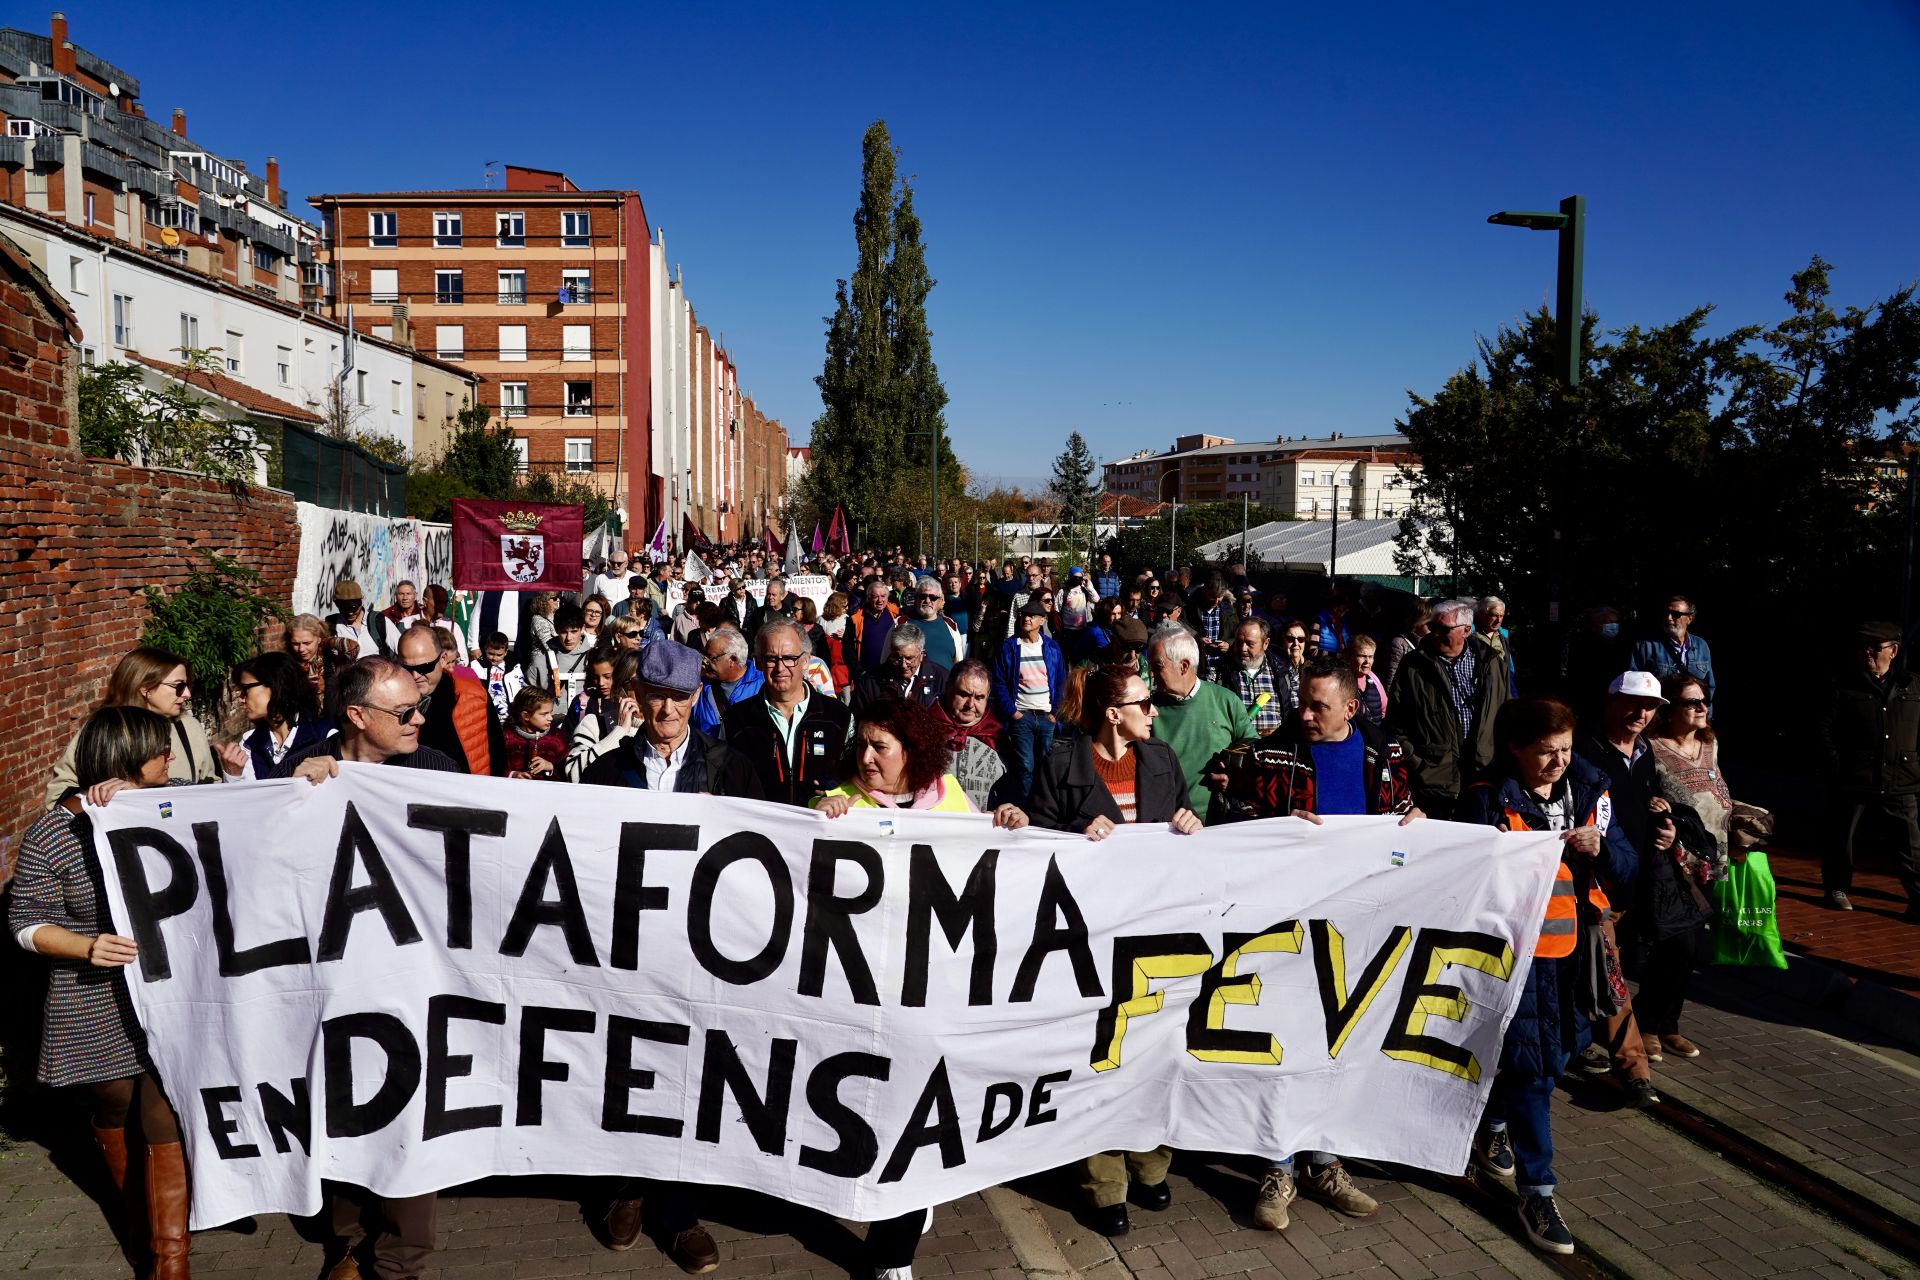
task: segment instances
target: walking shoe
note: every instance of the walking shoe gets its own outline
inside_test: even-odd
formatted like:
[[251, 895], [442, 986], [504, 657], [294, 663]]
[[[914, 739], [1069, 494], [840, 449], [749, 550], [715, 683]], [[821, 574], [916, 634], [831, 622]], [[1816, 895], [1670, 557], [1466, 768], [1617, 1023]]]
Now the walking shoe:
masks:
[[1642, 1079], [1627, 1081], [1626, 1090], [1630, 1104], [1638, 1108], [1647, 1109], [1659, 1104], [1661, 1100], [1650, 1081]]
[[642, 1202], [637, 1199], [616, 1199], [609, 1204], [605, 1221], [608, 1247], [615, 1251], [626, 1251], [635, 1247], [642, 1235]]
[[1847, 894], [1840, 891], [1829, 891], [1823, 896], [1822, 905], [1830, 909], [1840, 911], [1850, 911], [1854, 909]]
[[1353, 1217], [1367, 1217], [1378, 1211], [1378, 1202], [1355, 1186], [1341, 1162], [1337, 1161], [1323, 1169], [1315, 1170], [1310, 1167], [1301, 1182], [1301, 1189], [1304, 1193], [1343, 1214]]
[[1152, 1211], [1165, 1210], [1171, 1204], [1171, 1193], [1168, 1184], [1163, 1180], [1156, 1183], [1132, 1182], [1130, 1189], [1130, 1197], [1136, 1206]]
[[1130, 1232], [1130, 1223], [1127, 1206], [1122, 1203], [1116, 1205], [1096, 1207], [1091, 1212], [1092, 1225], [1099, 1234], [1110, 1239], [1122, 1237]]
[[1600, 1076], [1608, 1074], [1612, 1069], [1612, 1056], [1603, 1045], [1596, 1043], [1591, 1045], [1576, 1058], [1575, 1064], [1580, 1071], [1586, 1074]]
[[912, 1269], [910, 1265], [902, 1267], [875, 1269], [875, 1280], [912, 1280]]
[[1660, 1037], [1651, 1034], [1643, 1035], [1643, 1048], [1645, 1056], [1649, 1062], [1659, 1062], [1663, 1061], [1661, 1042]]
[[1294, 1177], [1285, 1171], [1270, 1169], [1264, 1175], [1257, 1193], [1253, 1214], [1253, 1221], [1256, 1228], [1269, 1231], [1279, 1231], [1287, 1228], [1290, 1221], [1289, 1206], [1297, 1195]]
[[1511, 1186], [1515, 1178], [1516, 1165], [1509, 1134], [1505, 1129], [1497, 1130], [1483, 1130], [1476, 1139], [1473, 1152], [1473, 1163], [1485, 1173], [1496, 1180]]
[[1660, 1040], [1664, 1050], [1685, 1058], [1695, 1058], [1700, 1056], [1700, 1048], [1681, 1034], [1661, 1035]]
[[691, 1275], [707, 1274], [717, 1269], [719, 1262], [717, 1246], [705, 1228], [697, 1225], [675, 1234], [667, 1249], [668, 1257], [684, 1272]]
[[1571, 1256], [1575, 1251], [1574, 1238], [1565, 1224], [1553, 1196], [1530, 1194], [1523, 1198], [1519, 1208], [1520, 1217], [1528, 1238], [1535, 1247], [1545, 1252]]

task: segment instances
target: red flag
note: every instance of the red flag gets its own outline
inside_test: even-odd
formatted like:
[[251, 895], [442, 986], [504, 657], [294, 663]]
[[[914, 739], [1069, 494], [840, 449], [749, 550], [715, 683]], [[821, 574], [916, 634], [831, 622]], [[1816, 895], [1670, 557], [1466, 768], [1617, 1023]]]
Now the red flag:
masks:
[[709, 539], [694, 524], [689, 514], [683, 513], [683, 532], [682, 536], [683, 550], [690, 549], [704, 556], [710, 556], [714, 549]]
[[460, 590], [578, 590], [584, 538], [584, 509], [582, 505], [455, 499], [452, 504], [453, 586]]
[[836, 505], [827, 530], [827, 541], [828, 549], [835, 554], [844, 556], [851, 554], [850, 541], [847, 525], [842, 508]]
[[770, 558], [777, 558], [781, 555], [782, 545], [769, 525], [762, 533], [762, 547]]

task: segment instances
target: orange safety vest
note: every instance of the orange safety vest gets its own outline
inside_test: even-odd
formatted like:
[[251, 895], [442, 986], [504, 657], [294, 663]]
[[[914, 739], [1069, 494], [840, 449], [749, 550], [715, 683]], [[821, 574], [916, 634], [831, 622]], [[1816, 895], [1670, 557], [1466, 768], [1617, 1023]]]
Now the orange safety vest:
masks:
[[472, 677], [448, 673], [446, 677], [454, 685], [453, 727], [464, 751], [471, 776], [489, 776], [491, 772], [488, 726], [489, 700], [485, 686]]
[[[1578, 927], [1576, 890], [1570, 866], [1564, 859], [1557, 864], [1552, 893], [1546, 906], [1541, 932], [1534, 953], [1537, 958], [1559, 959], [1571, 955], [1574, 949]], [[1609, 909], [1610, 903], [1596, 878], [1590, 881], [1588, 893], [1589, 904], [1602, 911]], [[1515, 810], [1507, 809], [1503, 828], [1510, 831], [1525, 831], [1530, 829], [1523, 816]], [[1581, 825], [1592, 826], [1595, 821], [1591, 812]]]

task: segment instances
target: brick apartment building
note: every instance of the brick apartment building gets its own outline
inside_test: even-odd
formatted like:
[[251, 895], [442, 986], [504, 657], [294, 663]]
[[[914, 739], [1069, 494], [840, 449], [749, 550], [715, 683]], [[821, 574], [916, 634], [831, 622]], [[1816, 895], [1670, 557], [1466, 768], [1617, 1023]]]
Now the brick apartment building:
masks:
[[756, 534], [784, 506], [785, 487], [785, 431], [742, 394], [733, 360], [694, 315], [680, 279], [667, 277], [664, 241], [651, 235], [640, 195], [632, 190], [584, 190], [559, 172], [507, 164], [499, 188], [323, 194], [310, 197], [325, 226], [325, 256], [333, 271], [332, 315], [373, 336], [408, 342], [471, 371], [479, 380], [479, 401], [516, 428], [526, 468], [585, 478], [625, 513], [631, 540], [643, 541], [661, 520], [676, 537], [684, 514], [713, 539], [732, 541]]

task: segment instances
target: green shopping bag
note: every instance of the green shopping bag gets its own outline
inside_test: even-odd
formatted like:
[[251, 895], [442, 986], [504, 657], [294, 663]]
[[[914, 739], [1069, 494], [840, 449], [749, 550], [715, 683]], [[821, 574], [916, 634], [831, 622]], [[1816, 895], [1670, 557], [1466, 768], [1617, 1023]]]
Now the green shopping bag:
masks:
[[1716, 912], [1712, 927], [1712, 962], [1716, 964], [1776, 968], [1787, 968], [1775, 914], [1776, 888], [1766, 853], [1757, 849], [1747, 852], [1744, 861], [1730, 863], [1728, 877], [1710, 886]]

